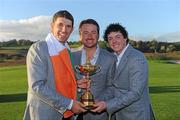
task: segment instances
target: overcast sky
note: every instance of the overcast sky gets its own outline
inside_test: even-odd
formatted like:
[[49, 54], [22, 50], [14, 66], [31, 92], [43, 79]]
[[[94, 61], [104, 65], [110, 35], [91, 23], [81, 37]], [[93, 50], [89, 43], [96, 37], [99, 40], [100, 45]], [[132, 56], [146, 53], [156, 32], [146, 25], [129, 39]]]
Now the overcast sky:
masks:
[[79, 39], [78, 34], [78, 26], [80, 21], [89, 18], [96, 19], [100, 26], [100, 35], [102, 40], [103, 33], [107, 25], [111, 23], [118, 22], [122, 24], [126, 28], [129, 33], [129, 38], [136, 40], [149, 40], [156, 39], [160, 41], [167, 41], [171, 42], [180, 41], [180, 0], [0, 0], [0, 41], [3, 41], [13, 39], [21, 39], [40, 40], [44, 40], [48, 32], [50, 32], [50, 22], [53, 14], [58, 10], [65, 9], [71, 12], [75, 19], [75, 27], [74, 31], [69, 40], [73, 41], [77, 41]]

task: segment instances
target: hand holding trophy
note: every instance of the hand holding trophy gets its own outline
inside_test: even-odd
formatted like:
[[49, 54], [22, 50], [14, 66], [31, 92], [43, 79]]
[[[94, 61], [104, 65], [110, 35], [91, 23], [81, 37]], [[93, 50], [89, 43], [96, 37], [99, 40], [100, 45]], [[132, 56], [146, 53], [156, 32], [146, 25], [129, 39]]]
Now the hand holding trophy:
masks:
[[[83, 65], [76, 65], [75, 68], [76, 72], [80, 73], [80, 74], [84, 75], [87, 80], [90, 80], [90, 76], [91, 76], [99, 72], [100, 72], [101, 68], [99, 65], [93, 65], [91, 64], [89, 59], [86, 59], [86, 63]], [[90, 110], [94, 108], [94, 100], [93, 95], [90, 90], [91, 89], [86, 88], [82, 95], [81, 94], [80, 102], [84, 104], [86, 110]]]

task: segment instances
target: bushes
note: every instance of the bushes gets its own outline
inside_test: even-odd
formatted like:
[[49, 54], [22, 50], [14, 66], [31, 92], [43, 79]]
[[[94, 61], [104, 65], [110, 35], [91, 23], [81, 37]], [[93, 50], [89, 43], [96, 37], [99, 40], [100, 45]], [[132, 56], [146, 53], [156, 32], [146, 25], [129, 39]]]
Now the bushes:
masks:
[[176, 51], [178, 52], [164, 53], [145, 53], [145, 57], [146, 56], [148, 60], [180, 60], [180, 51]]

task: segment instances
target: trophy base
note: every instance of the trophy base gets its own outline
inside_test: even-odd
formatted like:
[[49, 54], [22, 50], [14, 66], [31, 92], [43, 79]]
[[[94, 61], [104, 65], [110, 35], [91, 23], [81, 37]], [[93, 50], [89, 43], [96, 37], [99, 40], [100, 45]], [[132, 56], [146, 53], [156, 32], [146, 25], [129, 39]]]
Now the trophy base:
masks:
[[84, 92], [84, 93], [81, 97], [81, 103], [86, 107], [83, 107], [87, 110], [91, 110], [95, 108], [94, 105], [94, 101], [92, 93], [89, 91], [88, 91]]
[[87, 110], [91, 110], [95, 108], [93, 105], [94, 105], [94, 101], [89, 101], [85, 100], [87, 101], [81, 100], [81, 103], [86, 107], [83, 107]]

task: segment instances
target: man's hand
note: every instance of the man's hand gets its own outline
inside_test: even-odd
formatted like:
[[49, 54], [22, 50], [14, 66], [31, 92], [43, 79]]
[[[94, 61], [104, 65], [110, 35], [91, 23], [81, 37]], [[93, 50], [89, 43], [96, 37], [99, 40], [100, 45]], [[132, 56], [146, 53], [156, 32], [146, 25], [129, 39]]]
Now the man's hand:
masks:
[[86, 112], [86, 111], [83, 107], [85, 106], [83, 104], [79, 102], [74, 100], [73, 103], [73, 105], [71, 111], [77, 114], [81, 113], [82, 112]]
[[78, 80], [77, 79], [77, 84], [78, 88], [87, 89], [91, 88], [90, 87], [90, 80], [88, 80], [84, 77], [82, 78]]
[[105, 101], [96, 101], [94, 105], [95, 109], [91, 110], [93, 112], [99, 112], [99, 113], [106, 109], [107, 107], [107, 105]]

